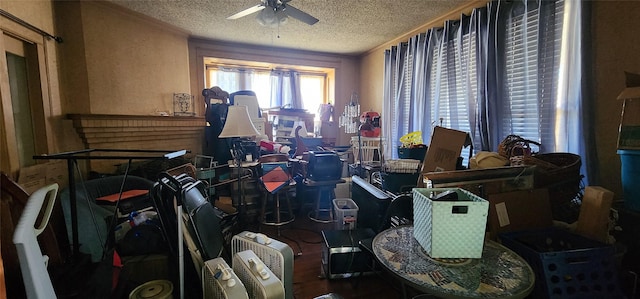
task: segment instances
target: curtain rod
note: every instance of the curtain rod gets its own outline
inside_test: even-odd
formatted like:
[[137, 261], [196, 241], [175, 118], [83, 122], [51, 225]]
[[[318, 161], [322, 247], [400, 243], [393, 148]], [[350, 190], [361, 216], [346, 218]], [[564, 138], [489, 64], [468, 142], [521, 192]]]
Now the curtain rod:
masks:
[[62, 38], [58, 36], [54, 36], [50, 34], [45, 31], [40, 29], [17, 17], [4, 10], [0, 9], [0, 15], [1, 15], [7, 18], [40, 34], [43, 36], [54, 39], [56, 42], [60, 43], [64, 42]]

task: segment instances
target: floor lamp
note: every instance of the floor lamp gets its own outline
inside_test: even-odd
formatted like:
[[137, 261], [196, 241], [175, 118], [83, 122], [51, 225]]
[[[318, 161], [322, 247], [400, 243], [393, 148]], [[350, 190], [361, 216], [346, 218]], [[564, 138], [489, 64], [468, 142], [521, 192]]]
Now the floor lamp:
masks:
[[230, 105], [228, 109], [227, 115], [223, 129], [218, 137], [221, 138], [232, 138], [232, 154], [234, 158], [237, 170], [238, 176], [239, 205], [240, 219], [241, 223], [243, 222], [244, 212], [244, 192], [241, 181], [243, 176], [242, 172], [240, 142], [240, 138], [248, 137], [252, 137], [260, 135], [253, 124], [249, 115], [247, 106], [237, 105]]

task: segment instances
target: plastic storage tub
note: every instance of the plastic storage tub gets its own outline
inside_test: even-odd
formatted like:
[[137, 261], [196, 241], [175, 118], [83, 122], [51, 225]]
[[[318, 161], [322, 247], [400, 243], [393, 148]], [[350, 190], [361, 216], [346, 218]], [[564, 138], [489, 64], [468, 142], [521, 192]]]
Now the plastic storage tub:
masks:
[[335, 216], [335, 230], [350, 230], [356, 228], [357, 216], [359, 209], [357, 205], [352, 199], [348, 198], [337, 198], [333, 200], [333, 204]]
[[621, 178], [623, 189], [623, 197], [625, 206], [629, 209], [636, 211], [640, 211], [640, 180], [639, 182], [640, 174], [640, 150], [619, 150], [616, 152], [620, 155], [621, 163]]
[[505, 233], [500, 235], [500, 239], [503, 245], [512, 250], [527, 261], [535, 273], [536, 281], [531, 297], [536, 298], [578, 299], [591, 298], [624, 298], [618, 279], [618, 273], [615, 255], [615, 250], [613, 246], [595, 241], [560, 229], [546, 229], [542, 230]]

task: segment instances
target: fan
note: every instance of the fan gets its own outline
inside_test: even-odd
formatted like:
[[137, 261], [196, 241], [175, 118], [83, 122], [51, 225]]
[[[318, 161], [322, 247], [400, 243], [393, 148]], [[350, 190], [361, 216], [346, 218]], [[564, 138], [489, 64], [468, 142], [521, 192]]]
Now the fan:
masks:
[[248, 295], [245, 286], [235, 273], [232, 268], [230, 268], [224, 259], [220, 257], [205, 262], [202, 271], [202, 277], [203, 299], [248, 299]]
[[277, 240], [270, 238], [264, 234], [245, 231], [233, 236], [231, 243], [231, 254], [233, 255], [238, 252], [250, 250], [261, 259], [264, 264], [277, 276], [284, 285], [285, 291], [286, 299], [293, 299], [293, 280], [294, 258], [292, 249], [286, 244]]
[[235, 253], [232, 260], [232, 267], [233, 271], [244, 285], [248, 294], [248, 297], [254, 299], [280, 299], [285, 298], [285, 293], [283, 285], [281, 281], [264, 263], [252, 250], [246, 250]]
[[259, 22], [263, 25], [267, 25], [275, 23], [283, 23], [287, 18], [285, 17], [290, 16], [307, 24], [312, 25], [318, 22], [318, 19], [288, 4], [292, 0], [261, 0], [261, 3], [226, 18], [232, 20], [240, 18], [260, 11], [260, 15], [258, 17]]

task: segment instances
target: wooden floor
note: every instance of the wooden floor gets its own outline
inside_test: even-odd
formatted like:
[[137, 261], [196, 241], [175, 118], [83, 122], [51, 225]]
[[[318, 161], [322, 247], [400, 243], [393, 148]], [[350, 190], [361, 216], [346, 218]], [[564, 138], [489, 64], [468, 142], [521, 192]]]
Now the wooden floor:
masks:
[[346, 299], [357, 298], [402, 298], [402, 293], [396, 281], [389, 277], [387, 273], [374, 274], [360, 277], [333, 279], [327, 279], [322, 276], [321, 258], [323, 243], [322, 230], [334, 230], [333, 224], [318, 223], [310, 220], [304, 212], [299, 214], [294, 222], [281, 227], [280, 238], [275, 227], [253, 224], [248, 226], [247, 230], [264, 233], [270, 237], [289, 244], [296, 255], [294, 261], [294, 295], [296, 299], [308, 299], [331, 293], [336, 294]]

